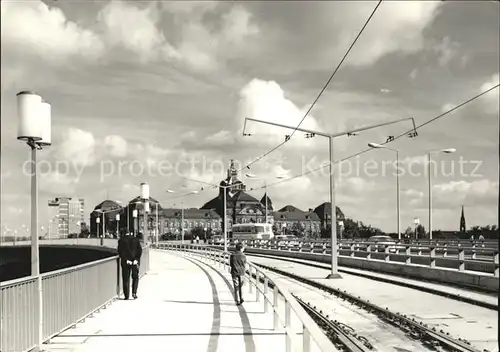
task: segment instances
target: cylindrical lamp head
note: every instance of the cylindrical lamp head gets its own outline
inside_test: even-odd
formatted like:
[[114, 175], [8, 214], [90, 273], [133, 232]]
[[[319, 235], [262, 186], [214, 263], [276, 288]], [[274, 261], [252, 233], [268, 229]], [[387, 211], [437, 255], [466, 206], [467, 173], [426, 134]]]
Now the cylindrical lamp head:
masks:
[[18, 125], [18, 139], [26, 141], [31, 140], [38, 141], [42, 140], [42, 135], [43, 127], [41, 115], [41, 111], [42, 97], [33, 92], [29, 91], [24, 91], [17, 94]]
[[134, 218], [137, 218], [138, 214], [138, 210], [136, 209], [134, 209], [132, 213]]
[[147, 213], [151, 212], [150, 211], [150, 206], [149, 202], [145, 202], [144, 205], [144, 211]]
[[141, 186], [141, 199], [145, 199], [149, 200], [150, 197], [149, 186], [147, 183], [141, 183], [140, 188]]
[[100, 222], [100, 217], [97, 217], [96, 219], [96, 223], [99, 224]]
[[116, 214], [115, 219], [117, 220], [115, 221], [120, 221], [120, 214]]
[[38, 143], [39, 145], [44, 146], [50, 146], [51, 144], [51, 106], [49, 103], [42, 100], [41, 107], [40, 117], [42, 126], [42, 138]]

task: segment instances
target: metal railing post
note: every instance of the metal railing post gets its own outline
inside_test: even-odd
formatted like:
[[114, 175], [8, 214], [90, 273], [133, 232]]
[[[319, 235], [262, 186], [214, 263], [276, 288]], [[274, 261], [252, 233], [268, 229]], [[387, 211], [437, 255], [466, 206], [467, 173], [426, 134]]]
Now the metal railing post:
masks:
[[278, 296], [279, 294], [278, 287], [275, 285], [273, 289], [273, 328], [274, 330], [278, 330], [279, 329], [279, 325], [278, 306]]
[[268, 296], [267, 298], [268, 290], [268, 285], [269, 281], [267, 277], [265, 277], [264, 280], [264, 312], [267, 313], [268, 311]]
[[290, 306], [289, 302], [285, 299], [285, 315], [286, 341], [286, 352], [290, 352], [292, 351], [292, 347], [291, 330], [292, 325], [291, 322], [291, 317]]
[[260, 273], [259, 271], [256, 267], [255, 270], [255, 286], [256, 298], [256, 302], [259, 302], [260, 300], [260, 296], [259, 287], [260, 279], [259, 281]]
[[302, 351], [305, 352], [310, 352], [311, 346], [311, 337], [309, 331], [305, 325], [303, 323], [302, 328], [303, 326], [303, 332]]
[[250, 264], [248, 267], [249, 274], [248, 279], [249, 286], [248, 284], [249, 288], [249, 291], [247, 292], [251, 293], [253, 292], [252, 283], [252, 267]]

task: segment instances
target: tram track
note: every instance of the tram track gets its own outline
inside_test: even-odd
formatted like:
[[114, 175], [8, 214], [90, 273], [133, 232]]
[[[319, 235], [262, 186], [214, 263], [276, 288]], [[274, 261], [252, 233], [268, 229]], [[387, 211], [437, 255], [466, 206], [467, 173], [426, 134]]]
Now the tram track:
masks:
[[[255, 265], [289, 279], [298, 284], [312, 288], [324, 293], [331, 295], [330, 299], [339, 299], [365, 312], [364, 319], [368, 319], [368, 315], [375, 315], [382, 327], [391, 327], [402, 333], [407, 344], [418, 343], [426, 350], [435, 351], [462, 352], [485, 352], [474, 347], [466, 340], [453, 338], [450, 334], [418, 321], [408, 316], [393, 312], [387, 308], [381, 307], [369, 301], [343, 291], [280, 269], [275, 267], [259, 263], [254, 263]], [[355, 329], [338, 321], [330, 319], [323, 309], [318, 308], [296, 293], [291, 292], [309, 314], [323, 329], [328, 337], [343, 351], [359, 352], [374, 351], [388, 351], [377, 347], [369, 339]], [[400, 337], [400, 342], [405, 343]]]
[[[347, 269], [340, 269], [339, 267], [338, 272], [341, 273], [357, 276], [369, 279], [412, 289], [436, 295], [484, 308], [492, 310], [498, 311], [498, 305], [482, 300], [473, 299], [469, 297], [439, 290], [398, 280], [372, 275], [368, 273], [362, 273], [358, 271], [354, 271]], [[327, 264], [312, 262], [313, 261], [300, 260], [279, 256], [264, 254], [249, 253], [248, 255], [256, 257], [266, 258], [313, 267], [316, 268], [330, 270], [331, 266]], [[481, 294], [490, 294], [480, 291], [471, 289], [471, 292], [477, 292]]]

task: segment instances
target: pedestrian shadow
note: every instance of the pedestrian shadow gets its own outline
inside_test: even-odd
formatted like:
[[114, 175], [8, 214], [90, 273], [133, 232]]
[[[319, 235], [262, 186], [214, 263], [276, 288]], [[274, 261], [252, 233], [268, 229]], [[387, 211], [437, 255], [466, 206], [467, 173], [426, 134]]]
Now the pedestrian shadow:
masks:
[[213, 302], [207, 302], [193, 301], [189, 301], [169, 300], [163, 300], [164, 303], [168, 303], [187, 304], [192, 304], [209, 305], [228, 306], [235, 306], [235, 305], [234, 301], [219, 301], [218, 304], [217, 304]]
[[219, 341], [220, 325], [221, 315], [220, 302], [215, 282], [212, 277], [207, 270], [200, 265], [194, 261], [187, 258], [184, 258], [196, 266], [203, 271], [209, 281], [211, 288], [212, 292], [213, 302], [211, 303], [214, 307], [213, 312], [212, 322], [212, 326], [210, 330], [212, 333], [209, 340], [206, 352], [216, 352], [218, 348]]
[[[237, 311], [240, 316], [240, 319], [242, 323], [243, 329], [249, 333], [243, 334], [246, 352], [255, 352], [255, 343], [253, 337], [252, 328], [245, 308], [242, 304], [237, 306]], [[210, 265], [202, 262], [197, 259], [193, 260], [192, 258], [184, 258], [191, 262], [199, 267], [209, 276], [211, 275], [199, 264], [195, 260], [205, 265], [213, 271], [223, 280], [226, 285], [228, 290], [234, 296], [234, 289], [228, 279], [219, 271]], [[211, 281], [214, 280], [210, 277]], [[230, 313], [234, 313], [233, 311]], [[220, 310], [219, 313], [220, 316]]]

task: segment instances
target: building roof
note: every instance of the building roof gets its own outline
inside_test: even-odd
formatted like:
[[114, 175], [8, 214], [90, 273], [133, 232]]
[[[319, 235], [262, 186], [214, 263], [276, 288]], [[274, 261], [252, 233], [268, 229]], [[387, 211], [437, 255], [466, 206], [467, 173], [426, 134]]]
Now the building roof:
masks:
[[247, 193], [243, 191], [239, 192], [237, 192], [237, 194], [233, 197], [231, 197], [231, 201], [250, 202], [260, 203], [256, 198]]
[[[138, 201], [141, 205], [142, 204], [142, 200], [140, 196], [138, 196], [128, 202], [128, 204], [137, 203]], [[158, 203], [161, 208], [161, 204], [160, 206], [159, 201], [151, 197], [149, 197], [149, 202], [154, 204]]]
[[292, 205], [287, 205], [284, 207], [277, 211], [280, 212], [305, 212], [301, 210]]
[[260, 201], [264, 206], [266, 202], [266, 196], [267, 198], [267, 202], [268, 206], [272, 207], [272, 203], [273, 204], [271, 200], [268, 196], [266, 192], [263, 197], [262, 197]]
[[[218, 220], [221, 218], [215, 210], [211, 209], [203, 209], [189, 208], [184, 210], [184, 219], [209, 219]], [[172, 208], [164, 208], [158, 213], [162, 216], [169, 218], [176, 218], [176, 217], [180, 218], [182, 213], [182, 209]]]
[[275, 222], [276, 221], [320, 221], [320, 219], [318, 215], [314, 212], [291, 211], [287, 211], [283, 212], [279, 211], [273, 214]]
[[120, 210], [123, 208], [122, 207], [118, 202], [111, 200], [106, 200], [102, 202], [95, 206], [94, 211], [100, 210], [103, 211]]
[[[331, 203], [329, 202], [325, 202], [320, 205], [314, 209], [314, 212], [320, 216], [321, 218], [325, 216], [325, 215], [329, 215], [331, 211]], [[340, 219], [346, 218], [344, 214], [338, 206], [336, 206], [336, 210], [337, 218], [342, 218]]]

